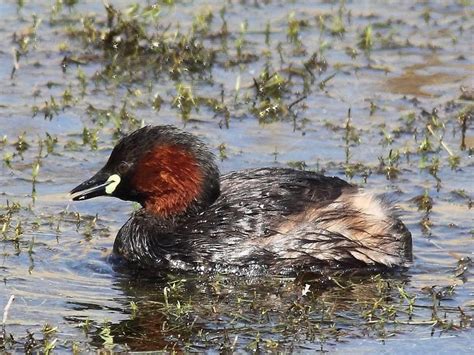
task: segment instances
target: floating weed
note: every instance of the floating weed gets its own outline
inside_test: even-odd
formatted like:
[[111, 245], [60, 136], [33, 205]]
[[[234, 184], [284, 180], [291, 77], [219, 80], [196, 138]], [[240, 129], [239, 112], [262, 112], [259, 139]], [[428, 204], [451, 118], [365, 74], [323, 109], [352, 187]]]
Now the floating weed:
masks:
[[250, 111], [252, 113], [258, 118], [260, 123], [269, 123], [278, 120], [287, 115], [288, 111], [286, 107], [282, 103], [278, 101], [274, 102], [270, 99], [265, 99], [258, 104], [258, 106], [254, 106]]
[[347, 177], [352, 178], [355, 174], [356, 170], [355, 165], [350, 162], [351, 158], [351, 154], [350, 152], [351, 146], [360, 144], [360, 137], [356, 129], [352, 124], [351, 109], [348, 109], [347, 117], [344, 128], [345, 157], [345, 162], [344, 167], [345, 173]]
[[464, 189], [461, 189], [457, 190], [452, 190], [451, 193], [454, 196], [458, 198], [466, 199], [470, 198], [469, 197], [467, 193]]
[[[257, 117], [261, 123], [267, 123], [272, 122], [286, 118], [292, 118], [296, 125], [296, 115], [292, 108], [306, 98], [306, 93], [289, 104], [285, 104], [284, 100], [288, 97], [289, 92], [290, 80], [283, 77], [281, 73], [275, 72], [271, 73], [267, 66], [262, 72], [258, 78], [254, 78], [255, 99], [250, 109], [250, 113]], [[305, 71], [301, 70], [288, 69], [287, 71], [290, 76], [296, 74], [305, 77]]]
[[172, 107], [176, 107], [180, 112], [181, 116], [184, 121], [187, 121], [193, 108], [197, 111], [198, 107], [194, 98], [191, 87], [183, 84], [179, 84], [176, 89], [177, 93], [172, 102]]
[[438, 110], [437, 108], [433, 108], [432, 112], [430, 113], [423, 110], [421, 114], [427, 118], [426, 128], [429, 129], [429, 128], [437, 130], [441, 128], [445, 128], [444, 122], [440, 119]]
[[50, 10], [51, 17], [51, 21], [53, 21], [55, 17], [59, 15], [63, 10], [64, 9], [64, 5], [69, 9], [67, 10], [71, 11], [73, 7], [77, 4], [79, 0], [55, 0], [53, 4], [51, 6], [51, 12]]
[[71, 350], [73, 355], [77, 355], [81, 354], [81, 350], [80, 343], [76, 341], [73, 341], [71, 345]]
[[80, 324], [80, 326], [85, 334], [88, 334], [91, 329], [92, 323], [90, 319], [88, 317], [85, 321]]
[[360, 35], [359, 34], [359, 38], [358, 47], [362, 50], [363, 50], [367, 57], [370, 58], [370, 54], [373, 48], [374, 42], [373, 43], [372, 27], [373, 26], [369, 25], [364, 28], [364, 29]]
[[374, 115], [378, 108], [378, 106], [372, 101], [370, 101], [370, 108], [369, 115], [372, 116]]
[[114, 344], [114, 337], [111, 333], [110, 322], [106, 320], [106, 321], [103, 322], [99, 335], [103, 342], [102, 346], [103, 345], [106, 348], [111, 348]]
[[426, 188], [423, 194], [424, 195], [420, 195], [414, 198], [413, 199], [413, 200], [417, 206], [418, 210], [427, 212], [428, 213], [432, 210], [433, 206], [433, 199], [429, 194], [429, 192]]
[[14, 146], [19, 155], [23, 158], [23, 153], [27, 150], [29, 149], [30, 145], [26, 140], [25, 138], [26, 132], [22, 133], [24, 134], [19, 135], [17, 141], [13, 143]]
[[123, 132], [132, 131], [137, 129], [141, 127], [141, 123], [127, 108], [127, 100], [124, 100], [123, 104], [118, 114], [113, 113], [109, 116], [114, 123], [115, 127], [116, 134], [119, 134]]
[[25, 0], [16, 0], [17, 9], [17, 13], [18, 13], [23, 9], [25, 4]]
[[40, 167], [40, 161], [39, 159], [33, 163], [32, 172], [32, 195], [33, 203], [35, 202], [37, 193], [36, 190], [36, 186], [37, 178], [39, 173]]
[[303, 63], [304, 67], [308, 72], [314, 79], [314, 75], [313, 70], [317, 70], [318, 74], [321, 74], [326, 71], [328, 67], [328, 63], [327, 61], [321, 54], [317, 53], [313, 53], [311, 56], [307, 61]]
[[33, 117], [37, 116], [40, 112], [44, 115], [44, 119], [47, 119], [52, 120], [55, 115], [58, 115], [61, 108], [57, 103], [55, 98], [52, 96], [50, 96], [50, 101], [46, 100], [42, 106], [35, 106], [37, 105], [32, 106]]
[[42, 333], [45, 338], [49, 337], [53, 335], [57, 332], [58, 328], [51, 325], [47, 323], [43, 324]]
[[159, 112], [162, 106], [164, 101], [162, 97], [158, 94], [156, 94], [153, 98], [152, 104], [152, 108], [157, 112]]
[[343, 18], [344, 12], [345, 11], [344, 2], [342, 2], [336, 15], [332, 17], [332, 22], [330, 31], [331, 35], [336, 36], [342, 37], [345, 33], [346, 29]]
[[396, 179], [400, 173], [399, 165], [400, 155], [399, 151], [391, 149], [390, 150], [387, 157], [379, 157], [379, 171], [385, 174], [386, 178], [389, 180]]
[[271, 25], [270, 21], [267, 21], [265, 28], [264, 34], [265, 36], [265, 43], [268, 47], [270, 45], [271, 31]]
[[[246, 20], [243, 22], [241, 22], [240, 27], [240, 33], [238, 38], [236, 39], [235, 44], [237, 56], [238, 60], [243, 60], [244, 56], [243, 53], [243, 49], [246, 42], [245, 37], [246, 34], [248, 29], [248, 21]], [[239, 62], [234, 62], [235, 65]]]
[[337, 72], [334, 73], [330, 75], [326, 78], [321, 81], [318, 85], [320, 89], [320, 90], [324, 90], [326, 86], [326, 84], [336, 76]]
[[437, 157], [432, 157], [430, 164], [425, 165], [427, 166], [422, 167], [427, 170], [431, 176], [432, 175], [439, 183], [440, 180], [438, 176], [439, 171], [440, 167], [440, 159]]
[[83, 128], [82, 137], [82, 144], [85, 145], [89, 145], [92, 150], [97, 150], [98, 146], [98, 129], [96, 130], [90, 130], [86, 127]]
[[[31, 45], [35, 43], [38, 29], [42, 21], [37, 15], [32, 15], [32, 25], [26, 28], [19, 32], [13, 32], [13, 42], [18, 46], [17, 53], [17, 60], [19, 61], [20, 58], [25, 55], [30, 51]], [[11, 76], [13, 76], [15, 72], [15, 68], [14, 68]]]
[[469, 257], [463, 257], [458, 259], [457, 265], [454, 271], [454, 276], [457, 277], [462, 277], [468, 270], [474, 266], [474, 264], [473, 260]]
[[69, 140], [65, 143], [64, 148], [64, 150], [67, 151], [77, 151], [81, 150], [79, 143], [74, 140]]
[[[69, 27], [69, 35], [75, 39], [82, 39], [85, 46], [100, 50], [110, 59], [109, 63], [98, 76], [99, 80], [108, 81], [112, 79], [117, 82], [132, 82], [136, 80], [142, 80], [147, 73], [158, 76], [161, 72], [167, 74], [174, 80], [178, 80], [181, 76], [196, 73], [205, 73], [213, 64], [215, 51], [207, 48], [192, 34], [183, 34], [178, 31], [168, 34], [166, 28], [162, 31], [150, 31], [160, 16], [161, 12], [158, 6], [154, 5], [142, 7], [136, 5], [122, 11], [116, 9], [111, 5], [105, 5], [107, 19], [105, 27], [103, 22], [86, 17], [81, 20], [81, 27]], [[206, 22], [209, 17], [203, 16], [202, 20]], [[200, 31], [204, 29], [195, 28]]]
[[416, 303], [416, 295], [411, 295], [406, 291], [402, 285], [398, 286], [397, 287], [398, 291], [400, 295], [407, 304], [407, 311], [409, 318], [407, 319], [411, 320], [413, 315], [415, 303]]
[[[351, 113], [351, 109], [348, 109], [347, 119], [346, 120], [344, 128], [344, 141], [346, 145], [347, 146], [360, 144], [361, 140], [360, 135], [357, 130], [355, 126], [352, 123]], [[347, 160], [348, 154], [346, 154], [346, 162]]]
[[434, 202], [433, 198], [429, 194], [429, 192], [426, 188], [423, 195], [416, 196], [412, 200], [415, 204], [419, 210], [424, 212], [420, 221], [420, 225], [423, 233], [428, 234], [430, 233], [432, 224], [430, 217]]
[[56, 337], [55, 339], [51, 340], [52, 341], [46, 340], [44, 342], [44, 353], [45, 355], [49, 355], [54, 349], [58, 340]]
[[301, 45], [301, 42], [299, 38], [300, 32], [300, 21], [295, 18], [295, 13], [291, 12], [288, 17], [288, 21], [287, 38], [289, 42], [294, 44]]
[[415, 133], [416, 129], [415, 125], [416, 121], [416, 114], [415, 112], [411, 112], [406, 114], [399, 118], [399, 122], [400, 120], [402, 122], [402, 126], [394, 130], [394, 133], [398, 135], [403, 134], [411, 134]]
[[[451, 169], [454, 170], [459, 166], [460, 162], [460, 156], [453, 154], [452, 151], [444, 141], [442, 137], [438, 137], [431, 126], [432, 125], [427, 125], [427, 129], [431, 134], [434, 137], [438, 139], [440, 145], [448, 154], [449, 155], [448, 159], [448, 163]], [[430, 172], [432, 175], [436, 177], [434, 173], [433, 175], [434, 170], [432, 169], [431, 168]], [[440, 166], [439, 165], [439, 157], [436, 165]], [[440, 168], [436, 167], [436, 174], [439, 169]]]
[[356, 48], [350, 47], [349, 46], [345, 48], [345, 54], [352, 58], [353, 60], [356, 59], [359, 54], [359, 53]]
[[225, 143], [221, 143], [218, 147], [219, 155], [220, 160], [223, 161], [227, 159], [228, 158], [227, 156], [226, 149], [226, 145]]
[[46, 137], [43, 141], [46, 147], [47, 154], [49, 154], [53, 153], [56, 146], [58, 142], [58, 140], [57, 136], [51, 136], [47, 131], [46, 133]]
[[281, 99], [286, 90], [286, 87], [288, 83], [279, 73], [274, 73], [270, 74], [267, 68], [260, 75], [258, 79], [254, 79], [254, 86], [256, 90], [256, 95], [259, 97], [268, 98], [272, 98]]
[[133, 301], [130, 301], [130, 305], [131, 317], [134, 318], [137, 316], [138, 309], [138, 305]]
[[102, 235], [105, 233], [107, 233], [107, 229], [97, 227], [98, 214], [94, 215], [96, 216], [87, 216], [87, 218], [85, 218], [81, 219], [86, 223], [83, 225], [83, 229], [82, 233], [86, 241], [90, 241], [94, 236]]
[[73, 106], [74, 102], [74, 99], [71, 88], [69, 87], [70, 88], [65, 89], [62, 95], [62, 106], [63, 108]]
[[421, 153], [431, 152], [433, 150], [431, 142], [428, 135], [425, 135], [420, 143], [418, 147], [418, 152]]
[[14, 156], [13, 157], [13, 153], [7, 152], [3, 154], [3, 161], [6, 166], [11, 169], [12, 167], [11, 163]]
[[431, 11], [428, 7], [424, 9], [422, 13], [423, 20], [424, 20], [426, 24], [430, 24], [429, 23], [431, 19]]
[[383, 146], [387, 146], [392, 145], [392, 144], [394, 141], [394, 139], [392, 135], [384, 129], [382, 131], [383, 138], [381, 142], [381, 143]]
[[69, 44], [65, 42], [60, 42], [62, 43], [59, 43], [58, 47], [58, 51], [62, 53], [65, 53], [69, 51], [70, 50], [69, 45]]
[[30, 245], [28, 247], [28, 255], [29, 255], [31, 259], [33, 255], [35, 253], [33, 249], [34, 249], [35, 243], [35, 237], [32, 237], [31, 240]]
[[218, 124], [220, 128], [226, 127], [224, 128], [229, 128], [230, 118], [230, 111], [228, 107], [223, 102], [223, 95], [220, 100], [215, 98], [201, 97], [200, 96], [195, 98], [195, 100], [198, 106], [205, 106], [211, 109], [214, 113], [213, 119], [220, 116], [222, 117]]
[[195, 15], [192, 25], [192, 32], [196, 34], [204, 35], [208, 34], [212, 22], [214, 17], [213, 12], [209, 9], [203, 9]]
[[[116, 107], [112, 107], [108, 109], [101, 109], [89, 104], [86, 110], [87, 115], [91, 118], [91, 120], [96, 126], [101, 127], [105, 126], [106, 124], [107, 123], [111, 121], [113, 116], [114, 116], [116, 121], [120, 120], [119, 119], [118, 116], [120, 115], [119, 114], [115, 112]], [[115, 122], [116, 126], [117, 126], [117, 122]], [[119, 122], [118, 126], [120, 126]]]
[[457, 118], [460, 124], [461, 130], [461, 141], [460, 148], [463, 152], [466, 148], [466, 134], [469, 124], [473, 121], [474, 117], [474, 105], [469, 105], [464, 108], [458, 113]]
[[80, 94], [82, 98], [84, 98], [86, 94], [88, 82], [85, 72], [79, 67], [77, 70], [76, 77], [79, 83], [80, 89]]

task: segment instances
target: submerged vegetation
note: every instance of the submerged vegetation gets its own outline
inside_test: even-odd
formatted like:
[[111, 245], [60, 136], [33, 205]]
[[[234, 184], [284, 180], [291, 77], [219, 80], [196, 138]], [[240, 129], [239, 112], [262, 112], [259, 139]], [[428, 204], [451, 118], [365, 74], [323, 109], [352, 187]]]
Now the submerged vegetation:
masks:
[[[270, 352], [341, 349], [362, 338], [371, 350], [394, 339], [419, 341], [436, 335], [447, 342], [453, 333], [457, 340], [472, 337], [472, 243], [474, 236], [472, 221], [474, 127], [471, 42], [473, 10], [466, 0], [440, 6], [438, 2], [399, 6], [374, 4], [370, 9], [341, 1], [307, 3], [279, 1], [211, 1], [205, 7], [198, 1], [113, 2], [95, 5], [78, 1], [57, 0], [52, 3], [20, 1], [5, 6], [2, 38], [13, 50], [0, 52], [4, 78], [10, 82], [1, 89], [2, 129], [0, 133], [1, 164], [0, 219], [4, 308], [0, 350], [25, 352], [158, 350], [200, 352], [205, 350]], [[415, 262], [411, 269], [389, 274], [351, 275], [304, 274], [296, 278], [189, 274], [147, 275], [135, 270], [122, 270], [108, 261], [113, 238], [132, 208], [109, 201], [69, 206], [63, 194], [103, 163], [116, 139], [145, 124], [176, 124], [204, 136], [222, 163], [223, 170], [274, 164], [314, 170], [343, 177], [400, 201], [401, 216], [413, 234]]]

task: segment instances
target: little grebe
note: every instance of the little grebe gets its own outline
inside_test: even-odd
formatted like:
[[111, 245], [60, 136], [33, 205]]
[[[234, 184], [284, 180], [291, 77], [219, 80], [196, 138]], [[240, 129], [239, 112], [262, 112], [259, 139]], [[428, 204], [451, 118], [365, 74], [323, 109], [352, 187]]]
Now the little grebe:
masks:
[[411, 260], [411, 234], [384, 201], [336, 177], [329, 177], [312, 172], [281, 168], [260, 168], [228, 173], [220, 177], [213, 155], [197, 137], [171, 126], [146, 126], [121, 139], [113, 150], [107, 163], [98, 173], [71, 191], [73, 200], [83, 200], [104, 195], [140, 203], [144, 207], [135, 212], [118, 233], [114, 245], [114, 253], [141, 267], [209, 270], [215, 267], [238, 268], [253, 265], [275, 272], [308, 268], [344, 268], [377, 267], [386, 268], [402, 266]]

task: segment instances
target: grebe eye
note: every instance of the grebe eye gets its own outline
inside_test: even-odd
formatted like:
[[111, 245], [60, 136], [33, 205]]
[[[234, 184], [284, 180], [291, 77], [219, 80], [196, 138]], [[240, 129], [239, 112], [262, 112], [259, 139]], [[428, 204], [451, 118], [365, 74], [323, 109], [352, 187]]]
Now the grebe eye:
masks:
[[119, 165], [117, 169], [119, 174], [123, 175], [129, 170], [130, 166], [130, 164], [124, 161], [122, 161]]

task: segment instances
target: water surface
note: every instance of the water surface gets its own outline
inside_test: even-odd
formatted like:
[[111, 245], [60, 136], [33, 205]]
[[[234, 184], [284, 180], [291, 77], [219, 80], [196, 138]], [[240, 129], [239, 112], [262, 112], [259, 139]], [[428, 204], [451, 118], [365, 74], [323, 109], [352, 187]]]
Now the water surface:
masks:
[[[404, 351], [460, 353], [473, 351], [472, 324], [474, 286], [472, 281], [474, 168], [472, 158], [474, 130], [472, 97], [462, 95], [461, 87], [473, 90], [473, 9], [469, 2], [350, 2], [297, 0], [293, 1], [194, 1], [158, 2], [159, 12], [125, 1], [111, 2], [125, 24], [108, 46], [99, 40], [108, 36], [107, 11], [101, 2], [80, 1], [74, 7], [55, 7], [48, 1], [1, 3], [0, 96], [0, 226], [2, 234], [0, 306], [4, 307], [11, 295], [15, 296], [5, 323], [1, 346], [10, 351], [93, 351], [104, 348], [117, 350], [272, 351], [400, 352]], [[114, 267], [109, 259], [114, 237], [136, 205], [105, 198], [71, 204], [66, 193], [101, 167], [119, 136], [144, 124], [175, 124], [201, 137], [219, 157], [222, 172], [250, 167], [289, 166], [315, 170], [339, 176], [398, 202], [400, 213], [413, 236], [415, 258], [412, 267], [403, 273], [329, 279], [306, 274], [297, 278], [183, 274], [171, 273], [160, 278]], [[136, 55], [125, 50], [130, 22], [144, 27], [147, 35], [135, 44]], [[155, 45], [188, 59], [176, 63], [153, 61]], [[276, 90], [257, 95], [254, 80], [264, 85], [265, 69], [270, 79], [283, 78]], [[176, 45], [177, 38], [191, 46], [193, 37], [203, 49], [190, 58]], [[194, 100], [187, 115], [176, 99], [185, 92], [180, 86], [191, 89]], [[370, 24], [372, 45], [363, 44], [364, 32]]]

